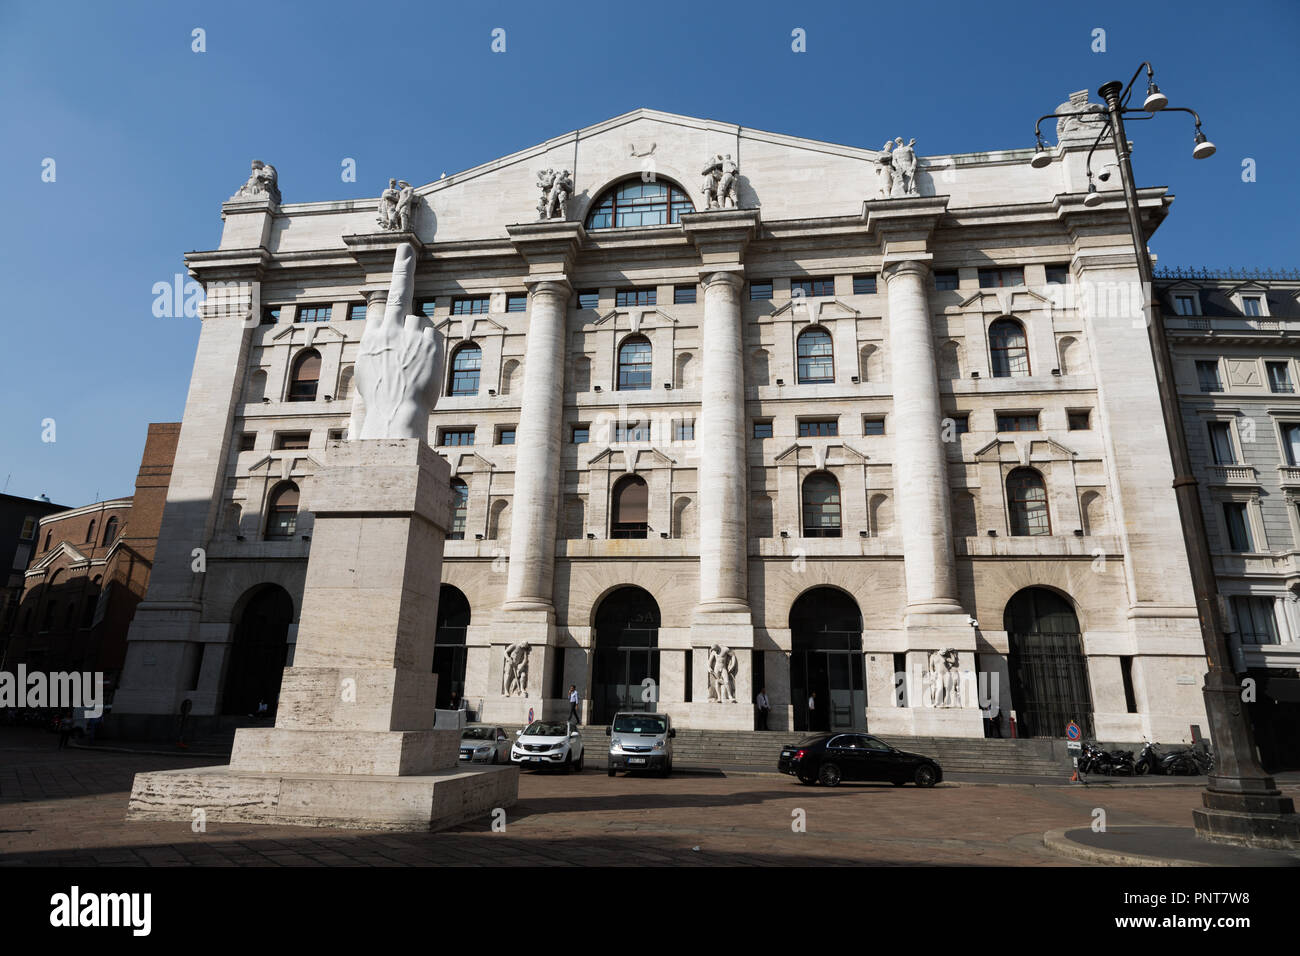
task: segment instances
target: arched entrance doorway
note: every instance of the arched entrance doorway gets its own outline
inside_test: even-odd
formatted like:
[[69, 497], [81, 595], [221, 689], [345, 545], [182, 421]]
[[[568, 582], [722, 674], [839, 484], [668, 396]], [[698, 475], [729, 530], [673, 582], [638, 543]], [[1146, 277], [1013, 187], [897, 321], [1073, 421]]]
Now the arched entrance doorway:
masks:
[[[855, 601], [845, 592], [829, 587], [816, 587], [802, 594], [793, 604], [789, 618], [792, 640], [790, 680], [796, 730], [814, 731], [848, 729], [866, 729], [866, 701], [861, 614]], [[818, 710], [810, 717], [807, 703], [810, 695], [815, 692]]]
[[265, 701], [272, 713], [275, 709], [288, 652], [287, 634], [294, 615], [293, 601], [287, 591], [278, 585], [267, 584], [247, 593], [241, 600], [244, 609], [237, 615], [223, 697], [223, 714], [247, 715], [256, 713], [260, 702]]
[[[657, 646], [660, 615], [658, 605], [649, 593], [639, 587], [629, 586], [614, 590], [602, 600], [595, 617], [596, 636], [591, 687], [592, 723], [608, 722], [619, 710], [656, 710], [659, 681], [659, 652]], [[648, 678], [654, 682], [655, 694], [645, 695], [642, 682]], [[652, 696], [650, 701], [643, 700], [643, 696]]]
[[1004, 612], [1004, 627], [1008, 634], [1011, 693], [1017, 719], [1017, 735], [1025, 737], [1062, 737], [1070, 721], [1076, 721], [1087, 738], [1093, 736], [1091, 696], [1079, 624], [1072, 604], [1061, 595], [1045, 588], [1026, 588], [1014, 595]]
[[463, 698], [466, 669], [466, 638], [471, 616], [470, 604], [464, 593], [454, 586], [443, 584], [440, 588], [437, 614], [435, 643], [432, 668], [437, 677], [436, 706], [441, 709], [451, 708], [452, 693], [456, 694], [458, 700]]

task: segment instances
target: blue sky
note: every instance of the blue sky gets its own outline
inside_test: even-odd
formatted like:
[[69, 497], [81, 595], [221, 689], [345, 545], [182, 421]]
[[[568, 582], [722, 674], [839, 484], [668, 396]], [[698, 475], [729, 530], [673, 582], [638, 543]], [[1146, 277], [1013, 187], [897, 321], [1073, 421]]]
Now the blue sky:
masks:
[[[287, 202], [375, 196], [393, 174], [420, 184], [643, 105], [804, 137], [874, 148], [892, 136], [916, 137], [921, 155], [1031, 146], [1033, 121], [1077, 90], [1128, 78], [1143, 59], [1151, 60], [1171, 104], [1196, 108], [1220, 152], [1208, 162], [1191, 160], [1191, 118], [1178, 114], [1131, 126], [1139, 184], [1170, 186], [1178, 199], [1152, 246], [1163, 264], [1297, 267], [1300, 131], [1295, 122], [1300, 5], [1293, 1], [1122, 4], [952, 2], [918, 4], [802, 3], [411, 3], [0, 2], [0, 280], [6, 296], [1, 333], [0, 483], [10, 493], [75, 505], [131, 493], [148, 422], [181, 420], [196, 340], [197, 319], [154, 317], [152, 286], [182, 271], [185, 251], [216, 247], [221, 230], [220, 205], [243, 182], [252, 157], [274, 163]], [[357, 183], [341, 182], [342, 158], [357, 159]], [[206, 30], [206, 53], [191, 52], [193, 29]], [[807, 53], [791, 51], [793, 29], [806, 31]], [[490, 51], [496, 27], [506, 29], [506, 52]], [[1256, 161], [1256, 182], [1241, 181], [1245, 158]], [[44, 159], [55, 159], [56, 181], [41, 181]], [[55, 420], [55, 442], [41, 441], [45, 419]], [[1106, 52], [1091, 50], [1097, 28], [1105, 30]]]

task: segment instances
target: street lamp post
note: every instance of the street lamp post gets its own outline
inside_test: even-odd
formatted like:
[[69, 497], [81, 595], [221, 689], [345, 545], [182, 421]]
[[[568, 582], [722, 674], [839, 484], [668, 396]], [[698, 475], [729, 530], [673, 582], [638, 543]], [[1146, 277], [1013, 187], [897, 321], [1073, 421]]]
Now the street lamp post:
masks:
[[[1256, 760], [1253, 733], [1243, 705], [1242, 689], [1230, 667], [1221, 611], [1222, 603], [1217, 587], [1197, 486], [1181, 424], [1172, 368], [1163, 322], [1155, 320], [1151, 266], [1141, 222], [1124, 123], [1124, 114], [1140, 114], [1143, 120], [1162, 110], [1190, 113], [1196, 121], [1193, 155], [1199, 159], [1212, 155], [1215, 149], [1201, 130], [1200, 116], [1191, 110], [1167, 106], [1168, 100], [1155, 84], [1150, 63], [1141, 64], [1126, 88], [1118, 81], [1107, 82], [1097, 91], [1106, 104], [1104, 123], [1093, 151], [1108, 132], [1113, 141], [1142, 289], [1143, 304], [1174, 475], [1173, 482], [1192, 579], [1207, 664], [1203, 693], [1215, 754], [1215, 767], [1202, 794], [1203, 808], [1193, 811], [1194, 828], [1201, 839], [1230, 844], [1292, 848], [1300, 846], [1300, 823], [1291, 798], [1282, 796], [1271, 776], [1264, 772]], [[1141, 110], [1125, 108], [1134, 84], [1145, 68], [1149, 87]], [[1064, 114], [1050, 114], [1039, 119], [1035, 129], [1037, 147], [1031, 164], [1040, 169], [1052, 161], [1043, 145], [1039, 128], [1043, 121]], [[1089, 162], [1089, 197], [1096, 196]], [[1070, 113], [1076, 119], [1090, 114]]]

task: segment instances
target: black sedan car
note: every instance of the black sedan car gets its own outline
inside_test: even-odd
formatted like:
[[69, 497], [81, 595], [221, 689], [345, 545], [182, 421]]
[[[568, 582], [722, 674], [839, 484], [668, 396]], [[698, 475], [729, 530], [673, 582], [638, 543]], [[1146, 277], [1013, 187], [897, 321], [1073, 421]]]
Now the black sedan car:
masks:
[[842, 780], [892, 782], [896, 787], [912, 782], [921, 787], [931, 787], [942, 780], [942, 769], [938, 762], [928, 757], [898, 750], [867, 734], [851, 733], [823, 733], [807, 737], [799, 743], [783, 747], [778, 765], [780, 771], [797, 777], [801, 783], [837, 786]]

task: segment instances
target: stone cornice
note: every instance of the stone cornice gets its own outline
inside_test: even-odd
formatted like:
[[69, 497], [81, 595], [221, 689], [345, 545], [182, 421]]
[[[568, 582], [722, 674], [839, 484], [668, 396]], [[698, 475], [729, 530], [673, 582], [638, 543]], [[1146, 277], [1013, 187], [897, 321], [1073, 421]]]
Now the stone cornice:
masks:
[[272, 255], [264, 246], [250, 249], [216, 250], [203, 252], [195, 251], [186, 254], [185, 260], [190, 276], [200, 281], [209, 281], [235, 279], [244, 279], [252, 281], [261, 281], [266, 269], [273, 259]]
[[586, 239], [586, 231], [580, 222], [550, 220], [541, 222], [514, 224], [506, 227], [512, 244], [519, 255], [528, 263], [530, 276], [555, 281], [571, 272], [578, 253]]
[[681, 215], [681, 227], [697, 248], [705, 264], [738, 263], [742, 260], [746, 247], [758, 232], [762, 223], [758, 209], [720, 209]]

